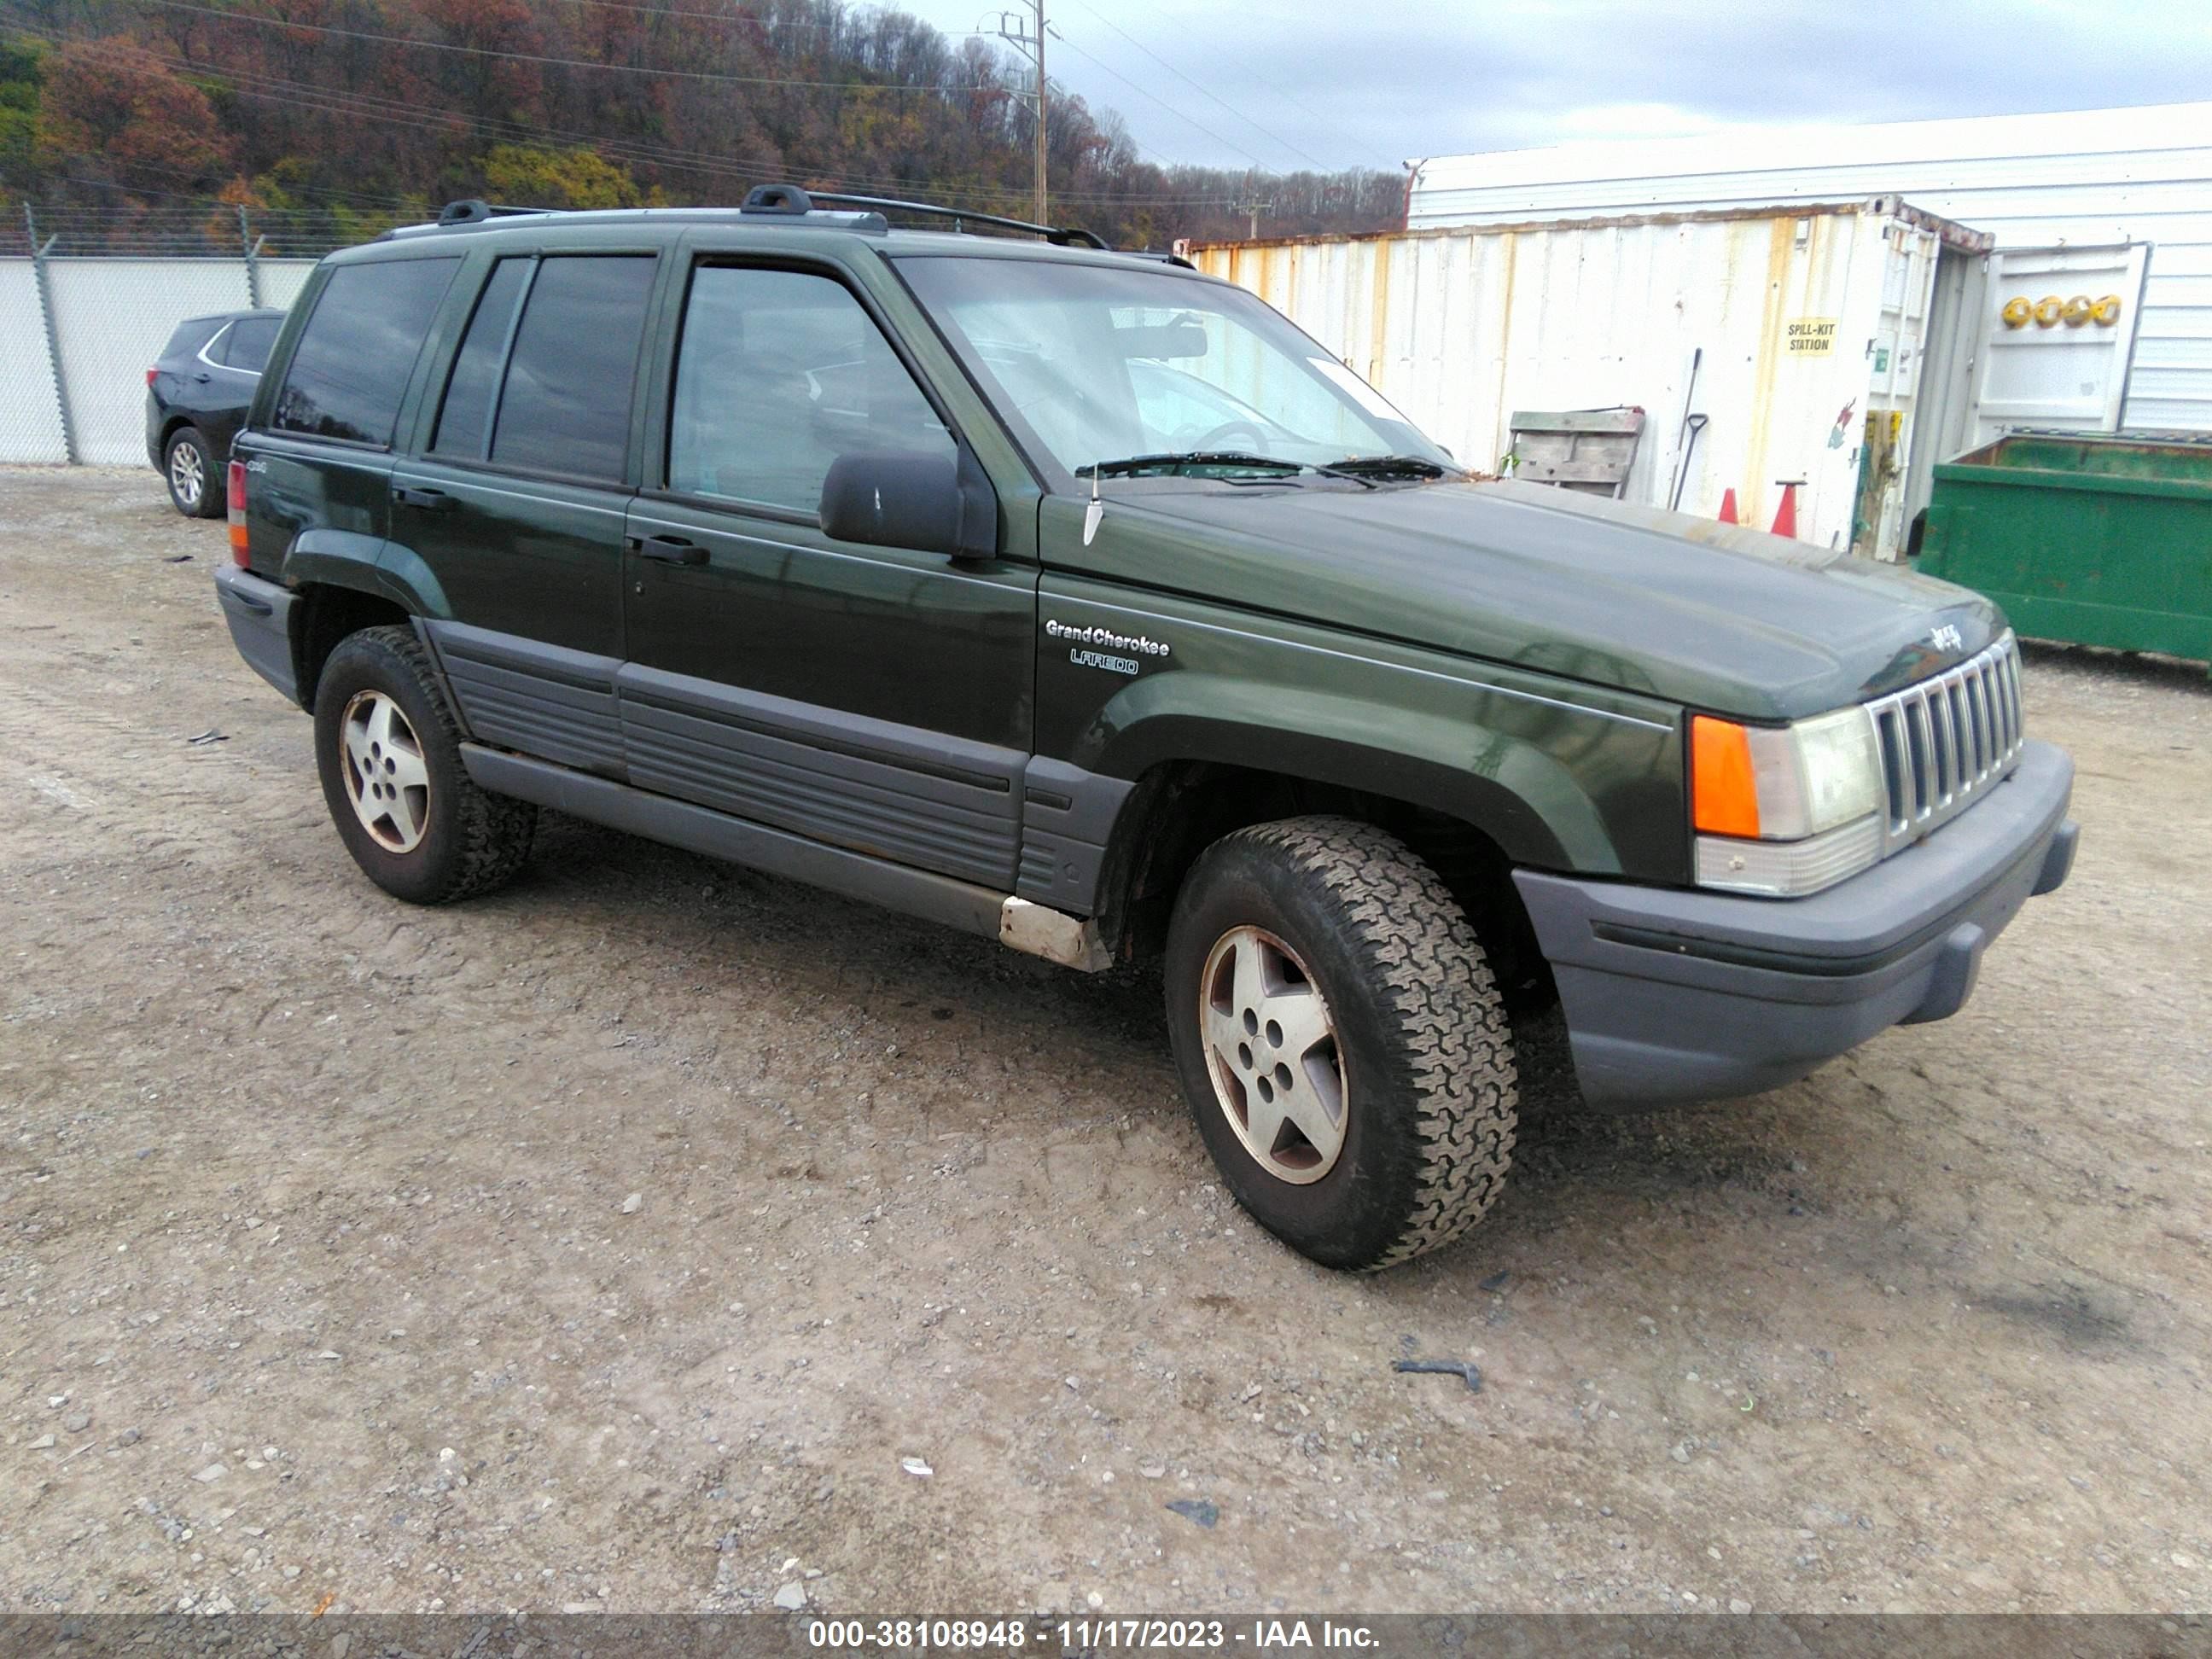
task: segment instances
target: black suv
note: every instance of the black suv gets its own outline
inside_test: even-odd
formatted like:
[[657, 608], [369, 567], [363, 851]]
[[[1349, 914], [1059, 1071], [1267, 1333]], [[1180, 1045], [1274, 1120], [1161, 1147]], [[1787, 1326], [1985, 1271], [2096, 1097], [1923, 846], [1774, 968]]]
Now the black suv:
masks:
[[146, 440], [149, 461], [164, 474], [173, 506], [187, 517], [211, 517], [223, 510], [216, 483], [228, 460], [233, 438], [244, 421], [285, 313], [276, 309], [250, 309], [188, 319], [178, 325], [157, 361], [147, 369]]
[[496, 887], [526, 858], [541, 805], [862, 896], [1080, 969], [1155, 963], [1182, 1085], [1229, 1187], [1268, 1230], [1323, 1263], [1379, 1267], [1455, 1237], [1492, 1202], [1514, 1142], [1522, 1016], [1560, 1011], [1584, 1097], [1629, 1108], [1776, 1088], [1897, 1022], [1942, 1019], [1964, 1005], [1990, 940], [2071, 867], [2070, 762], [2024, 734], [2018, 653], [2001, 613], [1973, 592], [1799, 543], [1462, 470], [1363, 380], [1249, 293], [1162, 258], [1112, 252], [1081, 232], [1022, 226], [1036, 239], [891, 228], [889, 218], [939, 210], [767, 187], [740, 210], [498, 214], [477, 203], [322, 262], [287, 322], [229, 474], [234, 565], [218, 573], [221, 603], [246, 660], [312, 714], [323, 791], [340, 837], [368, 877], [404, 900], [441, 903]]

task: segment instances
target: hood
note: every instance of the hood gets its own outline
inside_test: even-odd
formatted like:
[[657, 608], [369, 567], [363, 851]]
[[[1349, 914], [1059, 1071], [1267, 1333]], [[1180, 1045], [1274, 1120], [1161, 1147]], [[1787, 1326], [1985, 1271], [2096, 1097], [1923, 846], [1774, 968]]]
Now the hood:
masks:
[[1107, 575], [1662, 698], [1674, 703], [1754, 718], [1798, 718], [1875, 696], [1942, 670], [1986, 647], [2004, 628], [2002, 612], [1978, 594], [1905, 569], [1750, 530], [1540, 485], [1501, 481], [1453, 481], [1371, 490], [1296, 488], [1110, 495], [1096, 546], [1079, 550], [1076, 561]]

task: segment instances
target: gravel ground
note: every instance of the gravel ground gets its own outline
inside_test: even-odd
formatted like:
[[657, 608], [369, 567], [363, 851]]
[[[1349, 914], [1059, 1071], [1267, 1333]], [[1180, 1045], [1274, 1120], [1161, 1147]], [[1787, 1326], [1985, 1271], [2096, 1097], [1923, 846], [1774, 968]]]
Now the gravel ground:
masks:
[[[151, 471], [0, 472], [0, 1607], [9, 1610], [746, 1608], [1441, 1610], [2203, 1609], [2212, 1599], [2206, 1080], [2212, 1076], [2212, 696], [2197, 668], [2033, 651], [2030, 722], [2076, 755], [2084, 848], [2071, 886], [2028, 907], [1953, 1021], [1891, 1032], [1800, 1085], [1754, 1100], [1644, 1119], [1558, 1111], [1528, 1125], [1509, 1196], [1470, 1241], [1379, 1279], [1328, 1274], [1257, 1234], [1216, 1187], [1174, 1085], [1152, 989], [1070, 975], [981, 942], [558, 818], [511, 890], [448, 911], [408, 909], [360, 878], [324, 819], [305, 720], [237, 660], [208, 586], [223, 528], [175, 518]], [[1476, 1360], [1486, 1387], [1389, 1369], [1403, 1355]]]

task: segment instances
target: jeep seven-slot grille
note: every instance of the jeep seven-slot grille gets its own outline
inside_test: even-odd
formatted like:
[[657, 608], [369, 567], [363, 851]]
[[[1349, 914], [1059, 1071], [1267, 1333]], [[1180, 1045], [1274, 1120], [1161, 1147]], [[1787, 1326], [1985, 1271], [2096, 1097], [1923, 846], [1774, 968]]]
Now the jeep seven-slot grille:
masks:
[[1879, 738], [1887, 798], [1883, 850], [1885, 855], [1923, 836], [1968, 806], [2016, 764], [2022, 739], [2018, 648], [2009, 633], [1958, 667], [1868, 704]]

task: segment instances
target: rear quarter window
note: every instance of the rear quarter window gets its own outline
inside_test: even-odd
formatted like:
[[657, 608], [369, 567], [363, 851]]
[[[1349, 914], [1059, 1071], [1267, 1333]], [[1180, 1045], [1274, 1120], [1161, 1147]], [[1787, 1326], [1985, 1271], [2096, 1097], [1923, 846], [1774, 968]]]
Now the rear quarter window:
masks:
[[272, 416], [276, 429], [388, 447], [405, 386], [441, 301], [459, 262], [458, 256], [381, 261], [339, 266], [321, 289], [291, 358]]
[[279, 318], [246, 318], [233, 323], [223, 341], [223, 361], [228, 368], [256, 374], [263, 371], [282, 321]]
[[165, 359], [191, 356], [200, 350], [223, 325], [225, 319], [218, 316], [188, 319], [179, 324], [173, 332], [161, 355]]

